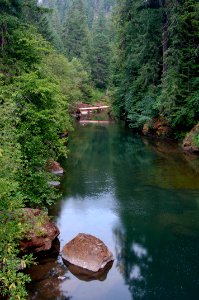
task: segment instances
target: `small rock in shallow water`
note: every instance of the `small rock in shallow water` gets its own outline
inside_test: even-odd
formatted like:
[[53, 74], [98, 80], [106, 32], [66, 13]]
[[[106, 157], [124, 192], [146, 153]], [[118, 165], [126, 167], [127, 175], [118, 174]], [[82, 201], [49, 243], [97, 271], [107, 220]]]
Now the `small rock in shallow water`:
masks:
[[97, 272], [101, 269], [105, 267], [108, 262], [113, 261], [113, 256], [104, 243], [99, 239], [91, 235], [87, 234], [79, 233], [75, 238], [65, 245], [62, 251], [62, 259], [76, 266], [89, 270], [93, 272]]

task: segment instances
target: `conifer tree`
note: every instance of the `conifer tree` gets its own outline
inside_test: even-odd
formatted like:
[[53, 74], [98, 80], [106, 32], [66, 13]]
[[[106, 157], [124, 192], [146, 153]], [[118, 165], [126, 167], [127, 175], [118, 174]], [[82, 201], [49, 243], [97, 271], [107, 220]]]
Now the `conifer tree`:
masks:
[[118, 0], [115, 21], [117, 29], [115, 73], [114, 79], [114, 83], [116, 87], [114, 105], [121, 115], [129, 122], [131, 127], [141, 128], [145, 122], [149, 122], [155, 117], [161, 116], [167, 120], [177, 134], [191, 127], [197, 121], [198, 115], [198, 104], [197, 106], [198, 88], [196, 82], [198, 82], [198, 43], [199, 21], [198, 22], [199, 7], [196, 0], [182, 1], [167, 0], [163, 1], [149, 0], [144, 2], [140, 0]]
[[87, 60], [89, 45], [89, 39], [87, 23], [85, 13], [83, 2], [82, 0], [74, 0], [71, 6], [68, 11], [67, 11], [65, 20], [63, 24], [63, 42], [65, 47], [65, 51], [67, 56], [70, 60], [75, 57], [80, 59], [84, 62], [88, 61]]
[[94, 82], [96, 87], [101, 88], [106, 88], [107, 86], [108, 81], [109, 77], [109, 71], [110, 51], [110, 47], [108, 33], [106, 18], [105, 19], [103, 7], [102, 6], [99, 13], [95, 18], [92, 34], [91, 53], [91, 70], [92, 78]]
[[[57, 1], [48, 0], [44, 0], [39, 4], [43, 7], [44, 7], [49, 9], [46, 14], [45, 13], [44, 20], [46, 17], [48, 24], [49, 29], [50, 27], [50, 34], [44, 34], [45, 37], [48, 41], [50, 37], [51, 39], [50, 41], [58, 51], [62, 53], [64, 52], [64, 48], [61, 35], [62, 33], [62, 27], [58, 9], [57, 2]], [[41, 33], [41, 28], [40, 31]]]

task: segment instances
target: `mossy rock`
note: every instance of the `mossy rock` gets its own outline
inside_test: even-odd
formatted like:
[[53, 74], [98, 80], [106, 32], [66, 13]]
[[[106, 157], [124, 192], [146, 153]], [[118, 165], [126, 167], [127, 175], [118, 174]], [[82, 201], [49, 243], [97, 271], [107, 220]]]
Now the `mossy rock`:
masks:
[[52, 245], [53, 240], [60, 234], [59, 229], [51, 222], [49, 217], [46, 212], [39, 209], [24, 208], [22, 211], [22, 215], [21, 220], [26, 226], [26, 233], [25, 235], [20, 242], [20, 248], [23, 253], [37, 253], [37, 252], [50, 250]]

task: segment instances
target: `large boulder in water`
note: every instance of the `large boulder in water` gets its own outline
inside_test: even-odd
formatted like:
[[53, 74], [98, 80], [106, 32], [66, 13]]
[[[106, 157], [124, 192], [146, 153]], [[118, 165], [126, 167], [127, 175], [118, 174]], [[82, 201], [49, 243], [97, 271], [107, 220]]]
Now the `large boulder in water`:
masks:
[[46, 212], [39, 209], [24, 208], [22, 211], [21, 220], [26, 224], [27, 228], [26, 236], [20, 242], [20, 248], [23, 253], [36, 253], [42, 251], [46, 251], [51, 249], [53, 240], [60, 234], [59, 229], [51, 222], [49, 217]]
[[62, 256], [63, 260], [67, 261], [72, 264], [85, 269], [89, 270], [93, 272], [97, 272], [106, 266], [108, 262], [113, 261], [113, 257], [112, 253], [108, 250], [107, 246], [99, 239], [91, 235], [87, 234], [79, 233], [75, 238], [65, 245], [62, 251]]

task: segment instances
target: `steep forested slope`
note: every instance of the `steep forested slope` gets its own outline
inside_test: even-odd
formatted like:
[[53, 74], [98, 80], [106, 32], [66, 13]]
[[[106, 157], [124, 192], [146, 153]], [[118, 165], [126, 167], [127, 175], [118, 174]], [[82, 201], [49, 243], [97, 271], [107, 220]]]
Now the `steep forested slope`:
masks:
[[48, 10], [37, 6], [37, 0], [12, 0], [8, 1], [0, 0], [0, 29], [1, 33], [0, 42], [0, 165], [1, 172], [0, 177], [0, 295], [7, 295], [13, 300], [26, 298], [25, 282], [30, 279], [22, 273], [18, 271], [21, 265], [25, 266], [31, 261], [31, 257], [18, 258], [18, 243], [26, 233], [26, 224], [20, 221], [20, 208], [27, 207], [44, 207], [54, 201], [58, 196], [57, 192], [49, 184], [49, 180], [53, 180], [53, 175], [46, 172], [46, 165], [50, 160], [54, 160], [67, 155], [66, 140], [61, 138], [61, 134], [71, 129], [69, 114], [70, 107], [74, 107], [74, 103], [85, 98], [91, 89], [88, 74], [77, 57], [70, 61], [62, 55], [57, 53], [48, 41], [53, 42], [54, 32], [51, 27], [48, 17]]
[[174, 133], [178, 136], [192, 127], [198, 120], [199, 112], [198, 108], [199, 92], [198, 58], [199, 50], [198, 46], [199, 40], [198, 36], [199, 32], [199, 5], [197, 0], [186, 0], [178, 1], [168, 0], [162, 1], [150, 0], [146, 1], [138, 0], [117, 0], [117, 10], [115, 16], [115, 24], [117, 31], [114, 84], [115, 82], [116, 90], [114, 104], [115, 110], [129, 122], [131, 127], [140, 128], [147, 123], [149, 127], [152, 126], [152, 119], [159, 117], [164, 118], [172, 128]]
[[[69, 115], [69, 111], [77, 101], [88, 101], [93, 95], [93, 88], [105, 90], [109, 87], [112, 76], [114, 93], [113, 104], [114, 111], [134, 128], [141, 129], [145, 123], [149, 129], [153, 127], [153, 121], [162, 118], [172, 129], [172, 133], [179, 138], [199, 120], [199, 77], [198, 73], [199, 31], [199, 8], [197, 0], [183, 0], [179, 1], [169, 0], [162, 1], [156, 0], [118, 0], [114, 14], [114, 26], [110, 21], [110, 14], [115, 4], [115, 0], [44, 0], [40, 1], [34, 0], [0, 0], [0, 135], [0, 293], [14, 299], [26, 299], [25, 282], [30, 280], [18, 270], [22, 260], [18, 256], [17, 244], [24, 235], [26, 227], [20, 221], [18, 209], [24, 207], [44, 207], [57, 198], [57, 193], [47, 183], [54, 178], [46, 172], [45, 166], [49, 160], [54, 160], [67, 155], [67, 149], [61, 135], [71, 128]], [[31, 257], [22, 257], [23, 265], [29, 264]], [[112, 44], [114, 31], [116, 33], [114, 47]]]
[[111, 36], [110, 15], [116, 0], [84, 0], [86, 1], [78, 0], [70, 1], [72, 0], [58, 0], [54, 1], [50, 0], [44, 0], [39, 3], [44, 7], [52, 8], [51, 15], [52, 13], [51, 25], [56, 33], [54, 36], [54, 44], [60, 52], [64, 53], [69, 60], [75, 57], [80, 59], [86, 69], [90, 74], [95, 87], [104, 89], [108, 87], [108, 79], [110, 76], [110, 53], [111, 51], [110, 46]]

